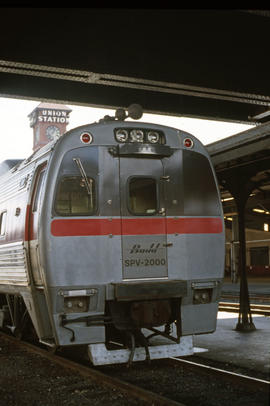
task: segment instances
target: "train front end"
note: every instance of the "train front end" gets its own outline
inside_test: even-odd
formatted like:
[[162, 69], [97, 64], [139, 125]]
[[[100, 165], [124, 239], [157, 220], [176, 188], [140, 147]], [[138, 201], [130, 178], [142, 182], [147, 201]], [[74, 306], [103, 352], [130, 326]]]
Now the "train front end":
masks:
[[223, 217], [217, 184], [212, 166], [205, 149], [197, 139], [181, 131], [157, 125], [116, 120], [81, 127], [67, 133], [57, 144], [48, 171], [51, 181], [45, 192], [51, 204], [44, 207], [41, 228], [42, 260], [56, 344], [61, 345], [87, 345], [89, 356], [93, 364], [98, 365], [193, 354], [192, 335], [215, 331], [218, 306], [224, 269], [224, 234]]

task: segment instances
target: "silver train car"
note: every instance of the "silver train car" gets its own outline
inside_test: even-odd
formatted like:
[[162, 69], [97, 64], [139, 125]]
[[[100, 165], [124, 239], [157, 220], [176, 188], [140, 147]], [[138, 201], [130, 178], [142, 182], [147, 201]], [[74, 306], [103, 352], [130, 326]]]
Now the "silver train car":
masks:
[[107, 117], [99, 122], [72, 129], [57, 140], [51, 142], [23, 161], [5, 161], [0, 168], [0, 256], [0, 328], [9, 329], [18, 337], [32, 332], [44, 344], [51, 348], [83, 346], [94, 365], [128, 362], [193, 354], [193, 335], [214, 332], [224, 271], [225, 245], [223, 215], [217, 182], [207, 151], [197, 139], [183, 131], [160, 125], [125, 120], [127, 115], [118, 111], [115, 118]]

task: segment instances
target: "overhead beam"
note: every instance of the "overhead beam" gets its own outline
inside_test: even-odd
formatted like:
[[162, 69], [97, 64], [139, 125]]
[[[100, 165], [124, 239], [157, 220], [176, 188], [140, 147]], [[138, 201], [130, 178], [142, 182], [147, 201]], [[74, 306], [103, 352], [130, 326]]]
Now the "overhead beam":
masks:
[[244, 93], [240, 96], [225, 94], [217, 89], [207, 89], [173, 83], [151, 81], [129, 77], [122, 77], [115, 75], [100, 75], [94, 72], [86, 72], [90, 75], [87, 77], [55, 73], [34, 72], [15, 69], [0, 69], [0, 96], [25, 98], [29, 99], [90, 106], [96, 106], [110, 108], [125, 107], [133, 103], [141, 104], [145, 112], [170, 115], [192, 117], [214, 120], [223, 120], [227, 121], [252, 124], [248, 117], [256, 106], [258, 112], [262, 109], [262, 100], [253, 101], [249, 98], [245, 98]]
[[[267, 48], [269, 19], [238, 10], [93, 9], [89, 8], [1, 8], [0, 38], [6, 38], [1, 44], [0, 94], [6, 96], [103, 107], [125, 107], [132, 103], [140, 103], [147, 112], [248, 123], [257, 121], [254, 116], [259, 117], [269, 109], [270, 101], [269, 67], [262, 56]], [[53, 30], [48, 29], [48, 23], [52, 26]]]

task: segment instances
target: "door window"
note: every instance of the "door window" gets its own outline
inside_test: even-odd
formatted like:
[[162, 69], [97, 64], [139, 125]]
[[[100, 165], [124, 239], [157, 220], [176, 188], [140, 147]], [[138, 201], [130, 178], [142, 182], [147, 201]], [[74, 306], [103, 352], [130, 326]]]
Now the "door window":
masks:
[[128, 202], [130, 211], [136, 215], [152, 215], [156, 213], [158, 208], [157, 187], [155, 179], [142, 177], [132, 178], [129, 182], [129, 198]]

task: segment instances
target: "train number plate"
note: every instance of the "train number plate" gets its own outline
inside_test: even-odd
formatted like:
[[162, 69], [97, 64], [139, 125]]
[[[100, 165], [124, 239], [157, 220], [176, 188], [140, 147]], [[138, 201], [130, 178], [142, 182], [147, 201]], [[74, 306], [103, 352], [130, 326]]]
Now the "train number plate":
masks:
[[123, 239], [123, 271], [125, 279], [131, 278], [134, 279], [163, 277], [167, 276], [167, 251], [164, 236], [157, 236], [153, 242], [153, 236], [145, 236], [135, 239], [134, 236], [125, 236]]

